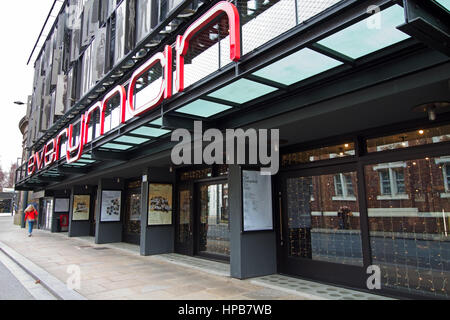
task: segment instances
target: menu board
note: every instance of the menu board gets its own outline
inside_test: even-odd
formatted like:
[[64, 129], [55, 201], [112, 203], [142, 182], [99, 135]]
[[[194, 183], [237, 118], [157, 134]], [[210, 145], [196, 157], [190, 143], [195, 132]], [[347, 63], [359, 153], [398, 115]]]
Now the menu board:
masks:
[[72, 220], [75, 221], [89, 221], [90, 200], [90, 196], [88, 195], [74, 195], [73, 205]]
[[150, 184], [149, 191], [149, 198], [148, 221], [148, 225], [172, 225], [172, 190], [173, 188], [171, 184]]
[[56, 198], [55, 201], [55, 212], [59, 212], [68, 213], [69, 211], [69, 199], [63, 198]]
[[120, 222], [121, 205], [121, 191], [102, 191], [101, 212], [101, 222]]
[[271, 176], [265, 175], [261, 175], [261, 171], [243, 171], [242, 177], [243, 197], [243, 203], [244, 231], [254, 231], [273, 230], [272, 198], [272, 193]]

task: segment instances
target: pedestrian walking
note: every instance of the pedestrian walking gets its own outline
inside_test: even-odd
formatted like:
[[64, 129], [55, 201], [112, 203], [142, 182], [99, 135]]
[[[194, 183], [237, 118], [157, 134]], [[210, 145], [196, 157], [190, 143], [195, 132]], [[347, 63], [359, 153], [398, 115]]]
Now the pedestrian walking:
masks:
[[30, 204], [25, 210], [25, 221], [27, 221], [28, 219], [29, 235], [27, 236], [31, 237], [32, 236], [33, 226], [38, 216], [38, 212], [33, 205]]

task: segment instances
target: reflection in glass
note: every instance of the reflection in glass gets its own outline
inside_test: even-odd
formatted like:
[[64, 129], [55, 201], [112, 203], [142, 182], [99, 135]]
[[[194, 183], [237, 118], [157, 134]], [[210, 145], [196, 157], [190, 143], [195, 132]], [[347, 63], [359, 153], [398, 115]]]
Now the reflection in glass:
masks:
[[380, 22], [379, 25], [374, 25], [373, 21], [374, 17], [369, 17], [346, 28], [333, 34], [326, 38], [318, 42], [320, 44], [345, 55], [352, 58], [356, 59], [394, 44], [410, 37], [396, 28], [405, 22], [404, 9], [398, 5], [393, 5], [379, 13]]
[[115, 63], [119, 62], [125, 55], [125, 39], [126, 21], [126, 17], [127, 1], [123, 1], [119, 6], [116, 11], [116, 20], [115, 39], [114, 62]]
[[179, 195], [179, 211], [178, 230], [177, 239], [179, 244], [186, 244], [190, 241], [191, 237], [191, 214], [190, 210], [191, 206], [191, 196], [189, 190], [180, 190]]
[[355, 155], [355, 148], [354, 143], [344, 143], [346, 144], [330, 146], [315, 149], [292, 153], [282, 155], [282, 166], [284, 167], [323, 160], [346, 157]]
[[125, 229], [127, 233], [136, 234], [140, 234], [141, 230], [141, 191], [140, 189], [141, 181], [137, 181], [129, 184], [128, 187], [129, 188], [127, 193], [126, 214], [124, 224], [125, 222]]
[[199, 252], [207, 253], [226, 257], [230, 255], [230, 241], [229, 218], [228, 189], [228, 184], [224, 183], [222, 184], [206, 185], [200, 186], [200, 215]]
[[[357, 181], [356, 172], [343, 173], [317, 176], [292, 178], [287, 180], [287, 198], [289, 241], [289, 256], [328, 262], [353, 265], [363, 265], [359, 212], [356, 190], [353, 186]], [[353, 194], [353, 198], [343, 198], [345, 185], [345, 195]]]
[[388, 136], [375, 138], [367, 140], [367, 148], [368, 152], [377, 152], [389, 150], [399, 149], [423, 145], [443, 142], [450, 141], [450, 125], [436, 127], [425, 129], [420, 129]]
[[382, 273], [382, 286], [399, 290], [444, 298], [450, 298], [450, 239], [448, 235], [450, 210], [450, 197], [448, 191], [448, 178], [446, 167], [450, 162], [450, 156], [420, 159], [400, 162], [370, 165], [365, 168], [371, 248], [373, 264], [380, 266]]

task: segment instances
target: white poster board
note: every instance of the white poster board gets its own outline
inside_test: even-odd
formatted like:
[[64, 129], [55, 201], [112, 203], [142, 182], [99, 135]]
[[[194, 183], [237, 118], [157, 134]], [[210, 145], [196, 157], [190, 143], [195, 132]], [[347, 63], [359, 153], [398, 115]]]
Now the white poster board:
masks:
[[244, 231], [254, 231], [273, 230], [272, 198], [272, 193], [271, 176], [267, 175], [261, 175], [261, 171], [245, 171], [244, 169], [242, 176], [243, 198]]
[[69, 211], [69, 205], [70, 201], [69, 199], [61, 198], [56, 198], [55, 201], [55, 207], [54, 211], [58, 213], [60, 212], [64, 213], [68, 213]]
[[121, 191], [102, 191], [101, 212], [101, 222], [119, 222], [121, 217], [120, 218], [121, 208]]

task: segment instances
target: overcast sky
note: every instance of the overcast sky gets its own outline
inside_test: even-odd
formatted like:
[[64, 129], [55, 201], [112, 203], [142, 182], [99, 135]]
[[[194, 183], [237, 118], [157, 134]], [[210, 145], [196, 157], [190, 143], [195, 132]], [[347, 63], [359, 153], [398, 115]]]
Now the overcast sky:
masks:
[[33, 62], [28, 67], [26, 63], [43, 24], [54, 0], [22, 0], [20, 1], [2, 1], [2, 8], [0, 12], [0, 30], [1, 34], [0, 67], [1, 73], [0, 80], [1, 104], [2, 112], [0, 118], [0, 164], [3, 170], [8, 171], [12, 163], [16, 162], [18, 157], [21, 157], [22, 151], [21, 143], [22, 137], [18, 126], [19, 122], [26, 113], [26, 106], [17, 106], [12, 102], [17, 101], [27, 102], [27, 96], [32, 94], [33, 68]]

